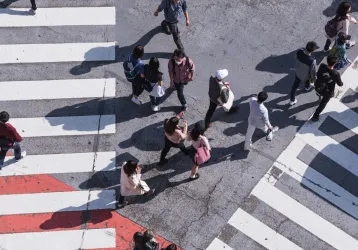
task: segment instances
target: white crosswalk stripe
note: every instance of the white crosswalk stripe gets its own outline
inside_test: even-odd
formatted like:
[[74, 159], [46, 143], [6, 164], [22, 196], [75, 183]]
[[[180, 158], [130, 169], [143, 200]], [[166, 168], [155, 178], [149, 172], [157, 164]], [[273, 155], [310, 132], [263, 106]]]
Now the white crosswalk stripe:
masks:
[[[321, 207], [327, 201], [348, 214], [353, 222], [358, 218], [358, 204], [357, 189], [353, 187], [355, 181], [358, 177], [358, 158], [357, 149], [338, 137], [338, 133], [349, 133], [351, 137], [358, 136], [358, 114], [343, 102], [345, 96], [353, 90], [354, 94], [358, 94], [358, 71], [351, 66], [341, 75], [344, 86], [336, 91], [336, 98], [332, 98], [322, 113], [318, 122], [307, 121], [297, 133], [294, 139], [275, 161], [273, 166], [254, 188], [250, 196], [258, 199], [264, 206], [268, 206], [276, 212], [278, 218], [283, 217], [299, 226], [302, 231], [309, 232], [310, 237], [316, 236], [321, 243], [339, 250], [358, 249], [358, 239], [356, 234], [352, 235], [342, 230], [342, 223], [338, 226], [331, 222], [330, 216], [335, 216], [331, 213], [324, 218], [319, 214], [324, 214]], [[287, 238], [277, 231], [270, 223], [266, 224], [265, 215], [260, 216], [255, 213], [251, 214], [243, 209], [239, 208], [227, 223], [232, 226], [239, 232], [267, 249], [273, 250], [284, 249], [306, 249], [302, 247], [308, 239], [296, 238], [291, 236]], [[307, 208], [308, 203], [303, 204], [290, 188], [279, 190], [286, 182], [288, 176], [310, 190], [303, 189], [302, 193], [311, 191], [318, 195], [314, 198], [322, 203], [313, 213], [314, 203]], [[336, 165], [346, 172], [342, 173], [336, 170], [330, 174], [324, 169], [329, 167], [328, 162], [305, 160], [306, 155], [301, 153], [305, 151], [308, 146]], [[332, 119], [342, 126], [330, 134], [323, 132], [322, 127], [328, 119]], [[225, 245], [233, 249], [240, 247], [229, 242], [222, 242], [220, 236], [211, 244]], [[336, 209], [336, 216], [342, 216], [340, 211]], [[285, 174], [282, 185], [279, 185]], [[358, 64], [358, 59], [352, 65]], [[291, 195], [297, 198], [295, 199], [289, 196]], [[261, 220], [254, 217], [259, 216]], [[321, 197], [326, 200], [321, 201]]]
[[[117, 240], [116, 225], [107, 222], [116, 206], [116, 194], [115, 187], [104, 187], [98, 178], [116, 175], [116, 154], [112, 140], [116, 132], [116, 118], [112, 108], [104, 111], [107, 106], [107, 100], [116, 98], [116, 79], [105, 75], [85, 76], [94, 67], [104, 67], [114, 62], [116, 57], [114, 35], [114, 29], [116, 22], [116, 9], [110, 2], [98, 0], [96, 5], [105, 7], [76, 6], [63, 2], [63, 7], [47, 2], [48, 8], [41, 8], [41, 0], [36, 15], [29, 15], [29, 9], [21, 8], [0, 8], [0, 29], [5, 30], [13, 30], [19, 34], [24, 30], [29, 31], [24, 40], [11, 41], [15, 36], [8, 34], [10, 41], [3, 37], [0, 47], [0, 65], [14, 64], [29, 76], [15, 82], [9, 75], [0, 84], [0, 103], [9, 103], [10, 122], [24, 139], [21, 144], [29, 154], [18, 162], [9, 154], [0, 173], [0, 183], [7, 183], [0, 189], [0, 225], [0, 248], [12, 250], [18, 249], [55, 250], [92, 249], [117, 249]], [[35, 64], [45, 71], [49, 67], [66, 65], [70, 63], [76, 63], [76, 69], [65, 72], [56, 72], [47, 79], [41, 79], [39, 72], [30, 68]], [[67, 111], [69, 103], [77, 103], [75, 109], [80, 108], [82, 102], [99, 103], [92, 110], [85, 108], [75, 114]], [[60, 152], [58, 140], [67, 141], [68, 147], [74, 151]], [[17, 104], [29, 107], [23, 114], [16, 113]], [[50, 113], [41, 109], [48, 103], [57, 109]], [[31, 151], [31, 147], [41, 147], [42, 153], [34, 155]], [[94, 149], [84, 150], [80, 142], [84, 141]], [[106, 141], [104, 150], [99, 147], [103, 136]], [[41, 32], [47, 29], [51, 31], [42, 36]], [[98, 35], [92, 31], [106, 31]], [[40, 115], [33, 107], [43, 111]], [[60, 32], [67, 32], [59, 39]], [[42, 141], [51, 141], [43, 146]], [[65, 111], [55, 112], [58, 108]], [[68, 178], [63, 182], [61, 177]], [[89, 36], [82, 38], [91, 31]]]

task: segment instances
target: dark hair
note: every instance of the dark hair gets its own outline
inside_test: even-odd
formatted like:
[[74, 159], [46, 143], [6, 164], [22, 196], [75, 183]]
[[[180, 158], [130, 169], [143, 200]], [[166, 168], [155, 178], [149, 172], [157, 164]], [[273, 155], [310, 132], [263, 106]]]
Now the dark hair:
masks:
[[140, 45], [137, 45], [133, 50], [132, 54], [134, 58], [139, 59], [140, 57], [141, 59], [144, 53], [144, 47]]
[[342, 18], [346, 18], [346, 17], [349, 12], [350, 7], [351, 9], [351, 4], [348, 2], [342, 2], [338, 7], [336, 13], [335, 19], [337, 20]]
[[327, 58], [327, 62], [328, 66], [333, 67], [338, 61], [339, 60], [337, 56], [331, 55], [330, 54]]
[[180, 58], [184, 58], [186, 56], [184, 51], [180, 49], [176, 49], [173, 54], [173, 57], [176, 56]]
[[173, 117], [168, 120], [167, 118], [165, 121], [164, 128], [165, 132], [169, 134], [170, 135], [172, 135], [177, 128], [177, 127], [179, 123], [179, 119], [177, 117]]
[[137, 163], [135, 161], [131, 160], [127, 161], [126, 163], [123, 167], [123, 169], [126, 175], [129, 177], [132, 175], [136, 173]]
[[164, 249], [167, 250], [177, 250], [177, 246], [175, 244], [171, 244], [169, 245]]
[[261, 103], [263, 103], [266, 99], [267, 101], [268, 95], [268, 94], [264, 91], [263, 91], [259, 93], [258, 96], [258, 102]]
[[158, 58], [154, 57], [152, 57], [149, 62], [149, 64], [148, 64], [151, 70], [159, 70], [160, 64]]
[[190, 135], [193, 141], [197, 141], [200, 137], [202, 135], [204, 135], [205, 131], [205, 123], [204, 121], [200, 121], [196, 123], [194, 129], [191, 131]]
[[9, 112], [3, 111], [0, 113], [0, 122], [4, 123], [8, 122], [10, 117], [8, 113]]

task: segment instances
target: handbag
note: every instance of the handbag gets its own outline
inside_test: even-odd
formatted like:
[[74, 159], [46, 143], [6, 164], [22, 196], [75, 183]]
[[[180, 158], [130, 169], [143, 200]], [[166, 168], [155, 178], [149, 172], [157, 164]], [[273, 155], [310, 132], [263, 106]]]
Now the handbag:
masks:
[[161, 97], [165, 95], [165, 90], [163, 86], [161, 86], [157, 83], [156, 82], [153, 86], [152, 91], [150, 93], [151, 96], [157, 97]]
[[195, 162], [199, 165], [208, 161], [211, 157], [210, 150], [203, 145], [202, 146], [198, 148], [196, 153], [195, 156]]

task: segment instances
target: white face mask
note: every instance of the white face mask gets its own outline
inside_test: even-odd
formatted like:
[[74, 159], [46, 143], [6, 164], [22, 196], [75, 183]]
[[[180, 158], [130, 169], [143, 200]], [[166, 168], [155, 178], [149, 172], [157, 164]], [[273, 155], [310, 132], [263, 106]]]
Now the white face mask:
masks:
[[175, 63], [178, 65], [182, 64], [181, 63], [181, 61], [176, 61], [175, 59]]

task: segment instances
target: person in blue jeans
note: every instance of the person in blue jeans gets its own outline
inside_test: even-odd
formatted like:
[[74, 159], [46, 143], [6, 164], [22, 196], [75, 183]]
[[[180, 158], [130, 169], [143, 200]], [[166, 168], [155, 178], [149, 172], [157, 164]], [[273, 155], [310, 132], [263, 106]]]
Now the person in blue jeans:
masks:
[[26, 156], [26, 151], [21, 152], [21, 148], [19, 143], [22, 141], [22, 137], [21, 137], [13, 126], [9, 123], [8, 122], [10, 117], [8, 113], [6, 111], [2, 111], [0, 114], [0, 149], [1, 147], [0, 154], [0, 170], [2, 169], [7, 151], [12, 148], [14, 149], [15, 157], [16, 161], [17, 161]]

